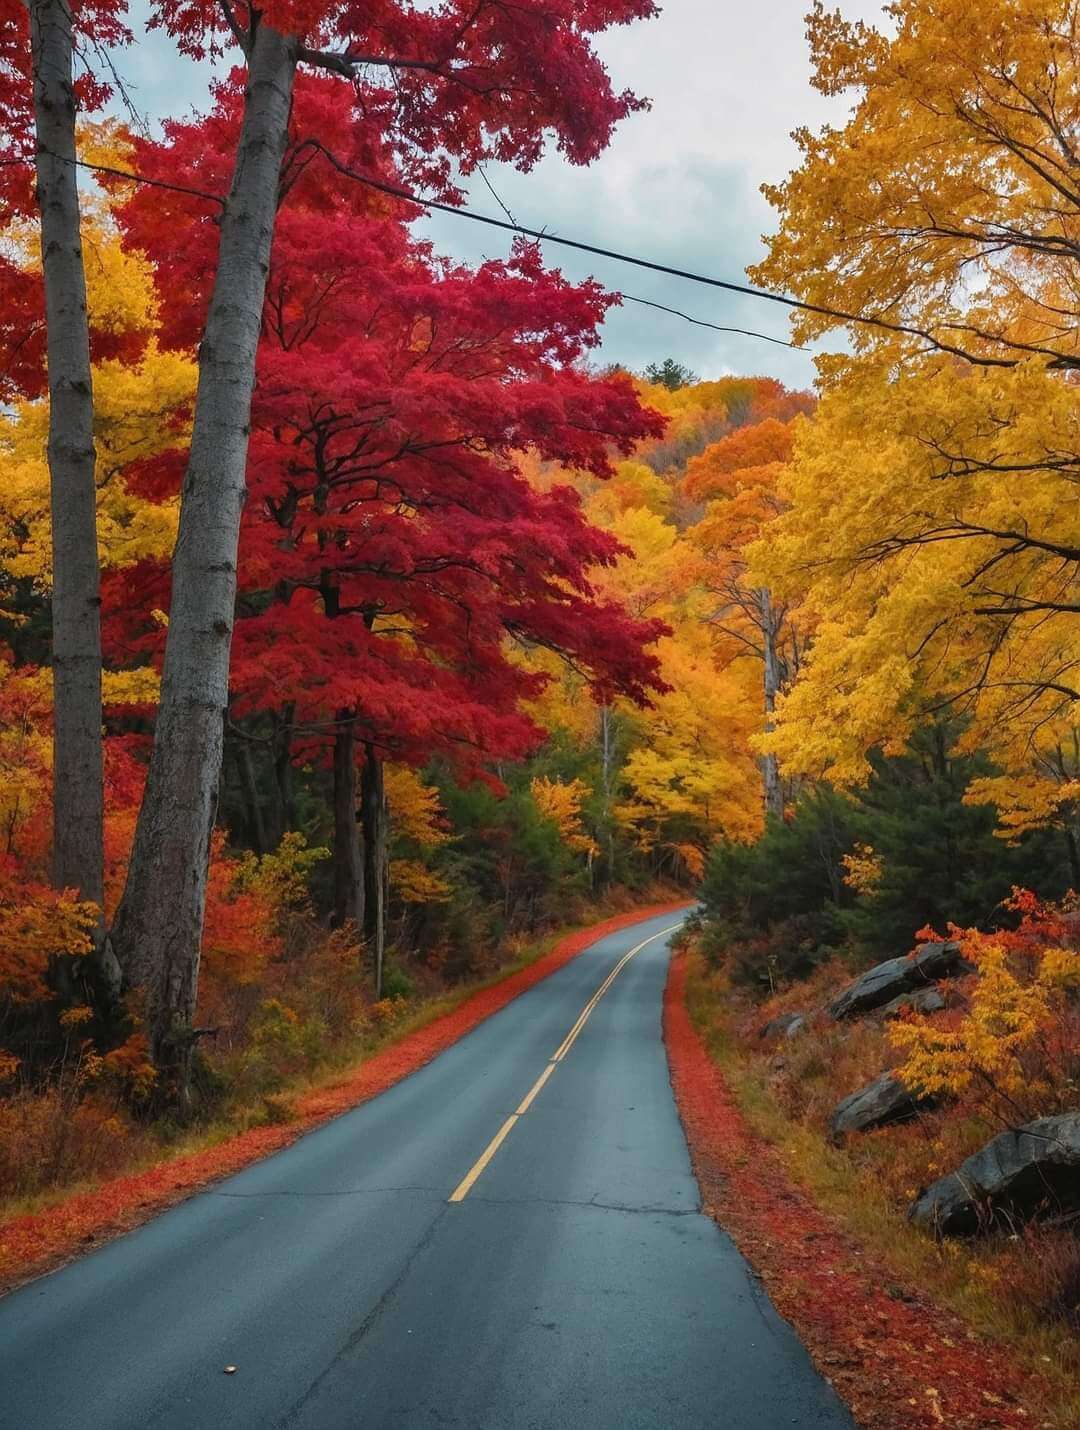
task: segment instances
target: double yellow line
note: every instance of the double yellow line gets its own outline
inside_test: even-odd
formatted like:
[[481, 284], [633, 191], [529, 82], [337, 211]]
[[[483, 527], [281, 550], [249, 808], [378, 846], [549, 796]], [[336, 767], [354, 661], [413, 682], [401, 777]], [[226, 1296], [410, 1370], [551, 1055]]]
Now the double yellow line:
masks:
[[514, 1113], [508, 1116], [494, 1137], [449, 1197], [449, 1203], [461, 1203], [489, 1164], [514, 1125], [527, 1111], [559, 1063], [564, 1059], [599, 1002], [623, 969], [639, 951], [649, 944], [673, 932], [681, 924], [675, 923], [639, 943], [623, 956], [587, 1003], [576, 1021]]

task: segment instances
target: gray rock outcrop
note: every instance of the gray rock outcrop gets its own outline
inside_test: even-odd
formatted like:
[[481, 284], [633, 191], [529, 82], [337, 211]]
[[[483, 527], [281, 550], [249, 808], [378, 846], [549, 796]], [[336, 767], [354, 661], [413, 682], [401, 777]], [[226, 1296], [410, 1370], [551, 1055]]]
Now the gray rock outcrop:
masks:
[[924, 1015], [929, 1015], [944, 1010], [947, 1006], [947, 1000], [937, 986], [933, 985], [907, 993], [901, 994], [876, 1011], [882, 1017], [886, 1019], [893, 1018], [909, 1010]]
[[916, 1199], [909, 1211], [910, 1220], [921, 1227], [945, 1235], [970, 1235], [997, 1222], [1009, 1223], [1080, 1210], [1080, 1111], [1041, 1118], [999, 1135], [963, 1163], [956, 1172], [937, 1180]]
[[851, 1134], [911, 1119], [921, 1110], [933, 1106], [933, 1099], [920, 1098], [903, 1085], [892, 1073], [886, 1072], [872, 1082], [851, 1094], [838, 1104], [830, 1121], [830, 1132], [833, 1139], [838, 1141]]
[[828, 1011], [833, 1018], [839, 1020], [879, 1009], [912, 992], [924, 990], [939, 980], [959, 976], [973, 969], [963, 958], [959, 944], [952, 942], [920, 944], [913, 955], [888, 960], [870, 969], [848, 986], [830, 1006]]

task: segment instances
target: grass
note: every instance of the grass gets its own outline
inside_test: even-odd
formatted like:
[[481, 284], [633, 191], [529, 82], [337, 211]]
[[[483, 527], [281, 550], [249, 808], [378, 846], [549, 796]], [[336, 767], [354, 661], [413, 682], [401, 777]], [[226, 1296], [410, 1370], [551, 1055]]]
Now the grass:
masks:
[[[890, 1174], [890, 1164], [907, 1160], [902, 1182], [917, 1163], [919, 1137], [925, 1159], [944, 1121], [921, 1132], [918, 1127], [882, 1130], [864, 1137], [854, 1150], [832, 1146], [824, 1135], [819, 1093], [825, 1087], [836, 1102], [851, 1086], [833, 1086], [836, 1065], [827, 1048], [815, 1048], [812, 1039], [838, 1035], [809, 1032], [794, 1043], [764, 1050], [745, 1034], [745, 1022], [722, 975], [710, 974], [700, 956], [691, 956], [686, 999], [692, 1020], [753, 1131], [771, 1145], [788, 1175], [828, 1216], [885, 1265], [898, 1282], [951, 1309], [976, 1332], [1011, 1346], [1034, 1376], [1041, 1423], [1053, 1430], [1080, 1430], [1080, 1338], [1068, 1324], [1045, 1316], [1080, 1265], [1075, 1236], [1051, 1232], [994, 1237], [975, 1242], [935, 1241], [910, 1226], [906, 1218], [906, 1192]], [[802, 1090], [795, 1116], [777, 1095], [775, 1062], [797, 1057], [814, 1087]], [[964, 1126], [949, 1131], [949, 1141], [959, 1143], [982, 1134]], [[873, 1038], [872, 1025], [843, 1036]]]

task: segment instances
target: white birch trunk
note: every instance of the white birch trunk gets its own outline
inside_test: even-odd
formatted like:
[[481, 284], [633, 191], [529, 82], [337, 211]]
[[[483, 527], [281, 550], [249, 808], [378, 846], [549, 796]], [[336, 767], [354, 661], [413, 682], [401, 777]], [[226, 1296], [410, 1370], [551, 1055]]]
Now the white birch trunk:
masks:
[[[763, 693], [765, 733], [773, 731], [776, 701], [780, 680], [777, 640], [778, 628], [769, 590], [763, 587], [758, 591], [764, 658]], [[783, 792], [776, 754], [768, 753], [762, 756], [761, 764], [764, 790], [764, 806], [767, 819], [783, 819]]]
[[57, 888], [76, 888], [83, 899], [103, 904], [103, 807], [100, 585], [96, 522], [94, 415], [87, 307], [77, 184], [71, 19], [67, 0], [29, 0], [37, 148], [36, 162], [46, 320], [49, 399], [48, 459], [50, 482], [53, 583], [52, 608], [52, 663], [54, 687], [53, 880]]
[[243, 120], [232, 185], [222, 220], [218, 267], [199, 359], [199, 377], [190, 455], [182, 491], [180, 526], [172, 563], [172, 597], [159, 708], [149, 775], [114, 937], [128, 983], [144, 991], [153, 1058], [182, 1100], [186, 1094], [205, 904], [208, 861], [221, 766], [237, 576], [236, 565], [256, 357], [296, 62], [296, 44], [266, 25], [258, 25], [251, 51]]

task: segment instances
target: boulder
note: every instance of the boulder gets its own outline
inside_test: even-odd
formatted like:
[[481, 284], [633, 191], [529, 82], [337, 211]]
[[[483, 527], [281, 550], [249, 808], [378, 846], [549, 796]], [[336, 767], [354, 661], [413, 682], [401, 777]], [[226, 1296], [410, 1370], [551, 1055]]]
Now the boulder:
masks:
[[829, 1007], [830, 1016], [838, 1020], [866, 1013], [881, 1008], [906, 994], [925, 989], [937, 981], [971, 972], [973, 967], [963, 959], [959, 943], [951, 942], [921, 944], [912, 955], [891, 959], [873, 967], [849, 985]]
[[765, 1039], [776, 1037], [790, 1038], [803, 1030], [806, 1023], [806, 1018], [804, 1014], [791, 1012], [779, 1015], [769, 1020], [762, 1028], [759, 1034], [760, 1038]]
[[887, 1020], [909, 1010], [924, 1015], [928, 1015], [944, 1010], [948, 1005], [945, 997], [935, 984], [897, 997], [876, 1011]]
[[923, 1191], [909, 1209], [909, 1218], [917, 1225], [944, 1235], [969, 1235], [1000, 1221], [1008, 1225], [1046, 1215], [1065, 1214], [1080, 1210], [1080, 1111], [1041, 1118], [999, 1135], [963, 1163], [957, 1171], [942, 1178]]
[[903, 1085], [893, 1074], [886, 1072], [872, 1082], [842, 1100], [836, 1108], [830, 1121], [830, 1131], [834, 1140], [839, 1140], [847, 1135], [911, 1119], [920, 1111], [934, 1105], [934, 1099], [920, 1098]]

